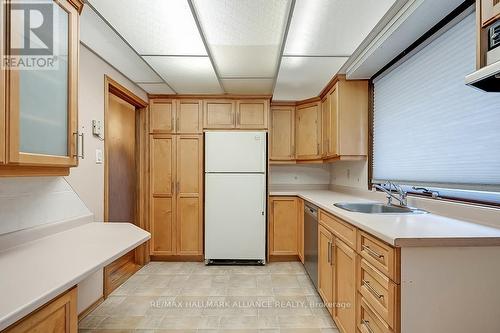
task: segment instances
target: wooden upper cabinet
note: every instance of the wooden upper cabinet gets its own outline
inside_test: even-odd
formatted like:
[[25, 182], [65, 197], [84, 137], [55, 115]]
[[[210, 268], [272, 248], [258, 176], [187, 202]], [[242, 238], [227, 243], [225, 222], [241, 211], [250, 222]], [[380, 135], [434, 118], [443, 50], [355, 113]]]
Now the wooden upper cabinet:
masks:
[[310, 103], [302, 105], [296, 107], [295, 116], [296, 120], [295, 125], [295, 140], [296, 142], [295, 149], [296, 160], [307, 160], [320, 159], [321, 157], [320, 145], [321, 135], [321, 107], [320, 103]]
[[176, 133], [185, 134], [200, 134], [203, 132], [202, 115], [202, 102], [199, 100], [184, 100], [182, 99], [177, 101], [176, 124]]
[[268, 125], [268, 120], [269, 100], [240, 100], [236, 102], [237, 118], [236, 127], [244, 129], [267, 129]]
[[1, 332], [8, 333], [41, 332], [68, 333], [77, 333], [78, 329], [77, 300], [77, 287], [73, 287], [73, 288], [59, 296], [45, 305], [9, 327]]
[[269, 230], [268, 234], [269, 238], [269, 255], [298, 255], [299, 210], [298, 199], [295, 197], [272, 197], [270, 200], [270, 209]]
[[235, 114], [236, 104], [233, 100], [205, 100], [204, 103], [204, 128], [211, 129], [228, 129], [235, 128], [236, 124], [236, 118]]
[[368, 150], [368, 81], [364, 80], [348, 81], [340, 80], [333, 89], [331, 93], [332, 99], [331, 103], [333, 112], [332, 126], [337, 129], [333, 131], [333, 139], [338, 141], [332, 143], [337, 147], [335, 153], [340, 156], [367, 156]]
[[482, 27], [485, 27], [490, 24], [494, 22], [495, 22], [495, 20], [500, 18], [500, 1], [496, 0], [480, 0], [481, 10], [481, 21]]
[[270, 161], [282, 161], [293, 160], [295, 157], [294, 144], [295, 146], [295, 107], [291, 106], [277, 106], [271, 108], [271, 117], [270, 140]]
[[176, 188], [177, 215], [176, 224], [177, 254], [182, 255], [199, 255], [203, 254], [203, 135], [181, 135], [176, 138], [177, 141], [176, 172], [177, 183]]
[[[0, 98], [2, 103], [0, 121], [0, 131], [2, 146], [0, 150], [0, 160], [18, 166], [67, 168], [77, 166], [79, 154], [83, 144], [78, 147], [79, 142], [77, 117], [78, 107], [78, 92], [79, 14], [76, 5], [80, 1], [53, 0], [53, 7], [58, 29], [54, 30], [55, 37], [59, 40], [58, 47], [54, 49], [54, 56], [58, 59], [53, 66], [41, 67], [25, 69], [21, 67], [12, 67], [2, 72], [1, 79], [6, 91], [2, 91]], [[13, 48], [21, 41], [12, 39], [23, 38], [22, 34], [9, 34], [2, 51], [8, 57], [17, 55], [19, 51]], [[8, 23], [18, 24], [17, 17], [11, 17], [10, 3], [2, 1], [3, 18], [1, 22], [3, 31], [9, 31]], [[4, 154], [8, 150], [8, 157]]]
[[155, 99], [150, 101], [150, 133], [175, 133], [175, 127], [176, 105], [175, 100], [167, 99]]

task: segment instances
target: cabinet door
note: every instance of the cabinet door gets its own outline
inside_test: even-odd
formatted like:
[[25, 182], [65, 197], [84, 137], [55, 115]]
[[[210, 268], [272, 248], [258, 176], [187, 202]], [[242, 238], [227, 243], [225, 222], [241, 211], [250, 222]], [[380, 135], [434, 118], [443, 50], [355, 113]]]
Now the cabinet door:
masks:
[[297, 255], [298, 233], [298, 201], [296, 197], [273, 197], [270, 202], [271, 212], [270, 212], [269, 235], [269, 255]]
[[332, 313], [333, 308], [332, 306], [334, 301], [333, 278], [333, 269], [332, 250], [333, 236], [328, 230], [321, 225], [319, 225], [318, 232], [318, 292], [326, 305], [330, 313]]
[[329, 157], [333, 157], [339, 155], [339, 149], [338, 144], [339, 142], [338, 137], [340, 129], [339, 128], [339, 121], [338, 116], [339, 118], [338, 105], [338, 84], [328, 94], [330, 112], [330, 116], [329, 120], [330, 122], [329, 129], [330, 127], [330, 132], [327, 138], [328, 142], [327, 145], [328, 147], [326, 155]]
[[[334, 317], [341, 331], [345, 333], [356, 333], [356, 323], [355, 319], [356, 309], [355, 305], [356, 299], [356, 254], [354, 250], [349, 247], [343, 242], [335, 237], [333, 254], [334, 274], [334, 301], [339, 305], [334, 308]], [[340, 306], [344, 304], [346, 306]]]
[[293, 160], [295, 156], [294, 148], [295, 134], [295, 112], [294, 107], [273, 107], [271, 110], [271, 119], [270, 142], [270, 160]]
[[2, 332], [7, 333], [38, 332], [71, 333], [77, 333], [78, 329], [77, 300], [77, 288], [75, 287], [50, 302], [39, 309], [28, 315]]
[[488, 25], [492, 23], [497, 19], [500, 18], [500, 1], [496, 0], [481, 0], [481, 19], [482, 27], [486, 27]]
[[[5, 123], [5, 89], [6, 85], [5, 76], [5, 72], [2, 65], [0, 68], [0, 88], [1, 86], [0, 93], [0, 136], [1, 140], [0, 147], [0, 164], [5, 163], [5, 147], [6, 149], [5, 142], [6, 138]], [[4, 9], [5, 5], [4, 0], [0, 0], [0, 16], [4, 21]], [[4, 56], [4, 42], [0, 42], [0, 54]], [[0, 25], [0, 29], [5, 29], [3, 21]]]
[[228, 100], [206, 100], [204, 103], [204, 128], [211, 129], [218, 129], [235, 128], [235, 102]]
[[203, 254], [203, 202], [202, 198], [203, 188], [203, 137], [200, 135], [181, 135], [177, 137], [177, 170], [176, 174], [177, 180], [176, 184], [177, 218], [176, 222], [177, 254], [182, 255], [199, 255]]
[[330, 97], [328, 94], [327, 97], [322, 100], [321, 105], [321, 119], [322, 129], [321, 133], [322, 141], [321, 139], [322, 149], [322, 157], [328, 157], [330, 140], [331, 132], [331, 118]]
[[160, 99], [156, 100], [151, 100], [150, 105], [150, 133], [175, 133], [175, 120], [176, 108], [175, 101], [170, 99]]
[[198, 100], [178, 100], [177, 106], [176, 119], [176, 132], [183, 134], [198, 134], [203, 132], [202, 117], [202, 102]]
[[304, 210], [304, 200], [302, 199], [298, 199], [298, 213], [297, 211], [298, 217], [298, 248], [297, 250], [299, 258], [302, 263], [304, 263]]
[[320, 147], [321, 129], [320, 125], [321, 114], [320, 106], [317, 102], [313, 104], [307, 104], [296, 108], [296, 158], [299, 160], [304, 160], [319, 159], [321, 156]]
[[267, 129], [268, 123], [268, 119], [269, 101], [265, 100], [241, 100], [236, 103], [237, 111], [237, 128], [254, 129]]
[[[77, 166], [77, 148], [78, 140], [77, 131], [78, 55], [79, 44], [78, 27], [78, 12], [69, 2], [63, 1], [53, 1], [54, 19], [57, 23], [54, 27], [54, 34], [59, 42], [54, 44], [51, 55], [57, 60], [53, 62], [36, 62], [47, 66], [25, 69], [18, 67], [9, 69], [8, 93], [9, 147], [8, 162], [29, 165], [64, 167]], [[21, 53], [21, 58], [24, 50], [14, 49], [19, 45], [24, 45], [23, 39], [31, 39], [30, 45], [35, 45], [40, 41], [36, 35], [32, 33], [28, 38], [17, 24], [12, 24], [8, 42], [7, 53], [14, 55]], [[7, 9], [7, 17], [12, 12]]]
[[151, 247], [151, 254], [156, 255], [168, 255], [175, 254], [175, 244], [174, 240], [175, 230], [175, 198], [174, 194], [175, 164], [175, 146], [174, 137], [170, 135], [162, 135], [158, 134], [151, 137], [150, 146], [150, 187], [151, 193], [150, 212], [151, 234], [152, 232]]

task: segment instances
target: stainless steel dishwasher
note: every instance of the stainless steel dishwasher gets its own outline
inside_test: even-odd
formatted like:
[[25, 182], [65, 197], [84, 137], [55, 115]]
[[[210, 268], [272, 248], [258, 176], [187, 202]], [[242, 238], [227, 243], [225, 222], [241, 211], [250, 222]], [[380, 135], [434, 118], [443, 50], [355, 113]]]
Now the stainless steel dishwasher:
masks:
[[305, 201], [304, 210], [304, 265], [307, 272], [313, 283], [317, 287], [318, 285], [318, 208], [315, 206]]

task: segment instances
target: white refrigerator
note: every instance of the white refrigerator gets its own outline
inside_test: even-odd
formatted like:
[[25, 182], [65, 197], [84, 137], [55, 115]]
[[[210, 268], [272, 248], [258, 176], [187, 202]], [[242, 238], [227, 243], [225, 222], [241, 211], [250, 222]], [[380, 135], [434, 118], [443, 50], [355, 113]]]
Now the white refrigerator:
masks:
[[266, 230], [266, 169], [267, 164], [266, 149], [266, 132], [246, 131], [213, 131], [205, 133], [205, 262], [209, 263], [215, 260], [254, 260], [265, 264]]

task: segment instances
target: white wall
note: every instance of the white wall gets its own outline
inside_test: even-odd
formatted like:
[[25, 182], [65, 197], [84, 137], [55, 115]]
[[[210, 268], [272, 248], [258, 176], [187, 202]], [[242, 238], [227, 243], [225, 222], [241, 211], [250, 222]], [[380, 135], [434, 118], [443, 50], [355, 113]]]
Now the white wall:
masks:
[[334, 162], [330, 164], [330, 185], [337, 185], [363, 189], [367, 189], [368, 183], [368, 163], [365, 159], [365, 161], [342, 161]]
[[38, 178], [24, 177], [22, 178], [10, 178], [0, 179], [0, 235], [15, 231], [26, 229], [46, 224], [54, 223], [89, 216], [91, 213], [82, 201], [65, 180], [61, 177], [46, 177]]
[[71, 170], [70, 174], [67, 178], [68, 181], [92, 212], [96, 221], [102, 221], [104, 214], [104, 164], [95, 164], [95, 153], [97, 148], [104, 152], [104, 142], [92, 136], [92, 119], [104, 121], [104, 76], [107, 75], [128, 89], [141, 98], [147, 101], [147, 94], [141, 89], [84, 46], [80, 44], [80, 65], [79, 88], [79, 129], [85, 133], [85, 159], [80, 160], [79, 166]]
[[317, 165], [311, 164], [307, 165], [274, 165], [270, 166], [269, 175], [269, 181], [270, 185], [322, 185], [329, 184], [330, 177], [330, 173], [328, 165], [318, 164]]
[[[104, 164], [95, 164], [95, 158], [96, 149], [104, 150], [104, 142], [97, 138], [92, 136], [92, 119], [104, 121], [104, 76], [107, 75], [147, 102], [147, 94], [141, 89], [83, 45], [80, 45], [79, 100], [79, 129], [85, 133], [85, 159], [80, 160], [79, 166], [71, 170], [70, 174], [66, 179], [94, 215], [95, 221], [103, 221], [104, 213]], [[79, 312], [85, 309], [100, 298], [103, 294], [103, 275], [101, 269], [80, 284], [78, 292], [78, 308]]]

